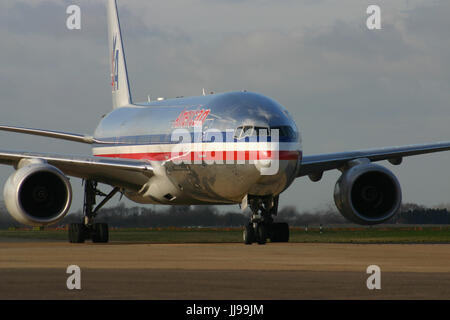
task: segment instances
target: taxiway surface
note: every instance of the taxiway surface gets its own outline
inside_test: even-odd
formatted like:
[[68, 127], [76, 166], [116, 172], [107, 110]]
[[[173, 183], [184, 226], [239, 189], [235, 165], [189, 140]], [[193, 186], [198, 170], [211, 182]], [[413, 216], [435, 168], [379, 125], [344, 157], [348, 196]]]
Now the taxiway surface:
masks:
[[[145, 244], [141, 243], [71, 244], [64, 242], [24, 242], [6, 241], [0, 243], [0, 299], [310, 299], [450, 299], [450, 244], [331, 244], [269, 243], [265, 246], [236, 244]], [[66, 270], [69, 265], [78, 265], [81, 269], [81, 290], [68, 290], [65, 283], [69, 275]], [[369, 265], [378, 265], [381, 270], [381, 290], [368, 290], [366, 283], [369, 276], [365, 271]]]

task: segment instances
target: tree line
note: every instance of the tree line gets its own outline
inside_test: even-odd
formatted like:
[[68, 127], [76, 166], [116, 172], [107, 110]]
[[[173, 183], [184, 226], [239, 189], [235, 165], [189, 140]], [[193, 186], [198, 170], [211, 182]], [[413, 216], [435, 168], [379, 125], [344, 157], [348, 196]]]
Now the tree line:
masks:
[[[214, 206], [205, 205], [201, 206], [160, 206], [138, 207], [126, 207], [122, 204], [100, 210], [97, 221], [107, 223], [112, 227], [132, 228], [137, 227], [211, 227], [240, 227], [248, 223], [250, 216], [249, 212], [242, 213], [236, 208], [222, 213]], [[323, 210], [299, 212], [296, 207], [287, 206], [280, 209], [275, 220], [287, 222], [292, 226], [316, 226], [321, 225], [352, 224], [333, 207]], [[434, 208], [429, 208], [415, 204], [403, 204], [397, 215], [385, 223], [390, 224], [450, 224], [450, 211], [448, 207]], [[12, 227], [24, 227], [20, 223], [16, 222], [7, 212], [4, 206], [0, 204], [0, 229]], [[79, 223], [82, 219], [82, 211], [69, 213], [64, 219], [53, 226], [63, 226], [70, 223]]]

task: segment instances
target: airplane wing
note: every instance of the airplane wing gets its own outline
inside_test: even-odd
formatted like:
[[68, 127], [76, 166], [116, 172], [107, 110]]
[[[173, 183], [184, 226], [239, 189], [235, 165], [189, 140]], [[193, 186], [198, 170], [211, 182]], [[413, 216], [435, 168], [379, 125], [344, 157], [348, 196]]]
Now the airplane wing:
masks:
[[403, 157], [438, 152], [450, 150], [450, 142], [439, 142], [432, 144], [410, 145], [406, 146], [382, 148], [338, 153], [320, 154], [316, 155], [304, 156], [302, 160], [300, 169], [297, 177], [306, 176], [321, 175], [324, 171], [344, 168], [349, 161], [362, 158], [366, 158], [373, 162], [377, 161], [388, 160], [393, 164], [400, 164]]
[[59, 139], [72, 141], [90, 144], [96, 143], [93, 137], [85, 135], [74, 134], [70, 133], [56, 131], [48, 130], [36, 129], [19, 127], [7, 126], [0, 126], [0, 131], [6, 131], [26, 134], [42, 136], [54, 138]]
[[98, 141], [91, 136], [87, 135], [83, 135], [64, 132], [49, 130], [37, 129], [20, 127], [8, 126], [0, 125], [0, 131], [6, 131], [32, 135], [43, 136], [58, 139], [66, 140], [83, 143], [90, 144], [98, 143], [99, 144], [105, 143]]
[[19, 152], [4, 151], [0, 150], [0, 164], [11, 165], [16, 167], [19, 161], [23, 159], [40, 159], [44, 160], [49, 164], [55, 166], [67, 175], [85, 179], [89, 179], [115, 186], [132, 190], [138, 190], [148, 181], [149, 177], [153, 176], [153, 168], [149, 163], [142, 161], [95, 157], [93, 156], [57, 155], [41, 153]]

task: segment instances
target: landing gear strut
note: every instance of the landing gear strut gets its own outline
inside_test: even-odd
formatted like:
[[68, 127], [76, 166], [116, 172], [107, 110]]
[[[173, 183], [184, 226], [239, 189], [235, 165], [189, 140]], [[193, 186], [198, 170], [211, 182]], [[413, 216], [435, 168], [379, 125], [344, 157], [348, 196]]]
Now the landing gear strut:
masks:
[[278, 205], [278, 196], [274, 197], [271, 196], [267, 197], [263, 197], [249, 196], [248, 201], [252, 211], [252, 215], [250, 223], [246, 225], [243, 234], [243, 239], [245, 244], [251, 244], [255, 242], [261, 245], [265, 244], [269, 238], [273, 242], [289, 242], [289, 227], [287, 223], [275, 223], [272, 216], [277, 215]]
[[[69, 242], [74, 243], [83, 243], [85, 240], [90, 239], [95, 243], [105, 243], [109, 241], [108, 225], [105, 223], [95, 223], [94, 220], [98, 212], [120, 189], [116, 187], [107, 195], [97, 189], [97, 182], [92, 180], [86, 180], [85, 184], [83, 213], [84, 215], [83, 223], [73, 223], [69, 225]], [[96, 201], [96, 196], [101, 196], [105, 198], [94, 208]]]

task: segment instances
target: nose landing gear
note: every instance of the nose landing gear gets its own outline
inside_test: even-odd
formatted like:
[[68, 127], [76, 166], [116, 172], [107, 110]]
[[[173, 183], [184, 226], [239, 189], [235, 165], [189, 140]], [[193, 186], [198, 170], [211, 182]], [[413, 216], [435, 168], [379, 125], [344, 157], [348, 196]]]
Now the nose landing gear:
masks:
[[272, 216], [277, 215], [278, 205], [278, 196], [274, 197], [271, 196], [267, 197], [263, 197], [249, 196], [248, 200], [252, 213], [251, 222], [245, 226], [243, 233], [243, 239], [245, 244], [249, 245], [255, 242], [261, 245], [266, 244], [268, 238], [272, 242], [289, 242], [289, 227], [287, 223], [275, 223]]

